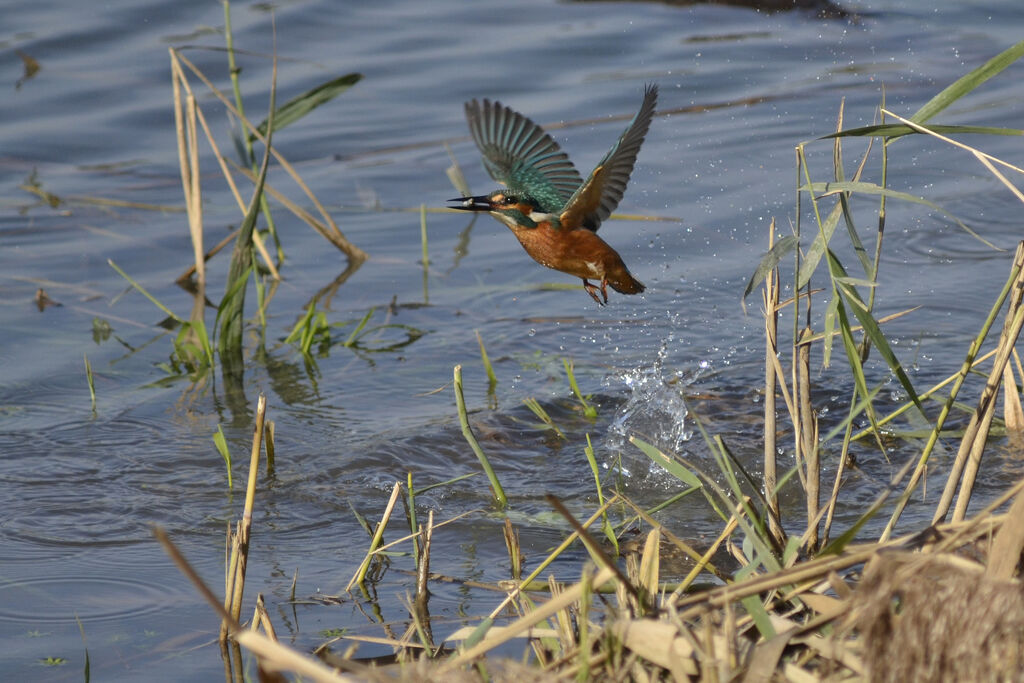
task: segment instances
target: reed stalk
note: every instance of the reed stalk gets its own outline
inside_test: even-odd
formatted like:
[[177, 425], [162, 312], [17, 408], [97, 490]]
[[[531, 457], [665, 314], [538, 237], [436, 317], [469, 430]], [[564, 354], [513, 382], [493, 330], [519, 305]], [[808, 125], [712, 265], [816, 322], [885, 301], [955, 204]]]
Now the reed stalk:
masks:
[[231, 537], [232, 557], [229, 566], [227, 585], [230, 590], [226, 592], [224, 605], [225, 611], [231, 615], [231, 620], [222, 620], [220, 635], [221, 643], [225, 643], [231, 630], [231, 624], [240, 621], [247, 565], [256, 487], [263, 438], [266, 407], [266, 397], [261, 393], [258, 399], [250, 458], [245, 500], [242, 516], [237, 525], [235, 534]]
[[[779, 545], [784, 545], [784, 534], [781, 524], [781, 514], [778, 498], [777, 461], [778, 455], [776, 438], [777, 426], [777, 409], [776, 405], [777, 375], [775, 368], [779, 352], [778, 341], [778, 313], [780, 290], [780, 284], [777, 268], [773, 268], [766, 274], [763, 291], [763, 314], [765, 318], [765, 362], [764, 427], [763, 432], [764, 442], [763, 487], [769, 510], [769, 529]], [[772, 220], [769, 227], [769, 251], [774, 247], [775, 220]]]

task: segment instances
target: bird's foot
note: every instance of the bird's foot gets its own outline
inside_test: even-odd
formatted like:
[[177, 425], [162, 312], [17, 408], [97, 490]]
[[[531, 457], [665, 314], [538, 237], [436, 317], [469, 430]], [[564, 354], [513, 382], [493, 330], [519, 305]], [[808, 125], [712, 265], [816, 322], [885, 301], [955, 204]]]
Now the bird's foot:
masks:
[[[608, 299], [606, 289], [606, 282], [602, 281], [600, 288], [594, 284], [590, 283], [587, 279], [583, 279], [583, 286], [586, 291], [594, 300], [598, 305], [603, 306], [607, 304]], [[598, 294], [599, 290], [603, 298], [603, 302], [599, 297]]]

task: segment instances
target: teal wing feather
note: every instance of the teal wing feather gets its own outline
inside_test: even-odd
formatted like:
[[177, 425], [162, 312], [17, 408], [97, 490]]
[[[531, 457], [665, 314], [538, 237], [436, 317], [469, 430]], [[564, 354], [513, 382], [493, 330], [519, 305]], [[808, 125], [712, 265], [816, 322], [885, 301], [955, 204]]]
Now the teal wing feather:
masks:
[[531, 120], [501, 104], [484, 99], [482, 103], [475, 100], [466, 103], [465, 110], [472, 137], [482, 153], [486, 169], [494, 180], [518, 191], [526, 191], [545, 211], [554, 213], [562, 210], [568, 199], [582, 184], [582, 178], [567, 156], [553, 139]]
[[615, 210], [623, 196], [641, 146], [649, 129], [656, 104], [658, 89], [656, 85], [652, 84], [646, 87], [641, 108], [620, 138], [598, 165], [587, 181], [578, 188], [566, 204], [561, 223], [565, 225], [582, 227], [596, 231], [604, 220]]

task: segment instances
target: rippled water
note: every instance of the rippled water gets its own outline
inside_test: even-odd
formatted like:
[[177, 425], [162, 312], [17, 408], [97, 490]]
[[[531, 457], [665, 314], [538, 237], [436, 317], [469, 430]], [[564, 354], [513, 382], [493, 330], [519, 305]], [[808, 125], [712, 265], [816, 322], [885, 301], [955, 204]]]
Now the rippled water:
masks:
[[[284, 339], [309, 300], [345, 270], [345, 259], [303, 224], [278, 211], [287, 262], [269, 314], [265, 343], [250, 338], [244, 402], [230, 402], [219, 384], [162, 383], [172, 338], [155, 325], [165, 316], [106, 265], [110, 258], [177, 313], [187, 314], [192, 299], [172, 283], [192, 258], [177, 169], [167, 48], [174, 45], [226, 87], [221, 6], [205, 2], [119, 2], [94, 8], [74, 3], [25, 5], [0, 28], [0, 82], [8, 87], [0, 136], [0, 255], [0, 671], [19, 678], [79, 678], [88, 646], [93, 675], [104, 679], [207, 678], [221, 673], [213, 616], [151, 538], [150, 525], [164, 525], [211, 586], [221, 586], [224, 523], [239, 516], [242, 493], [231, 492], [211, 435], [222, 425], [238, 466], [248, 451], [255, 397], [265, 391], [277, 429], [277, 471], [259, 490], [247, 597], [263, 590], [282, 638], [309, 648], [330, 628], [381, 634], [353, 599], [327, 607], [318, 598], [342, 592], [367, 541], [350, 508], [378, 518], [392, 484], [411, 471], [418, 487], [479, 469], [455, 421], [451, 368], [462, 363], [471, 419], [507, 490], [528, 558], [560, 541], [565, 528], [543, 499], [554, 491], [582, 514], [596, 502], [583, 446], [589, 433], [601, 466], [626, 468], [625, 491], [646, 504], [663, 500], [676, 489], [627, 443], [632, 434], [701, 459], [705, 449], [693, 434], [696, 417], [757, 469], [763, 346], [756, 301], [745, 317], [738, 303], [774, 216], [784, 234], [794, 212], [794, 145], [831, 132], [844, 97], [846, 126], [871, 124], [883, 92], [889, 109], [909, 115], [946, 85], [1020, 38], [1016, 2], [905, 3], [876, 1], [845, 3], [852, 16], [823, 18], [813, 11], [763, 12], [736, 6], [639, 3], [285, 3], [275, 6], [280, 102], [351, 70], [365, 75], [352, 90], [275, 136], [276, 143], [330, 210], [347, 236], [372, 256], [330, 300], [331, 322], [358, 321], [373, 307], [372, 325], [395, 324], [354, 349], [336, 345], [308, 362]], [[440, 207], [454, 193], [444, 173], [455, 155], [476, 193], [493, 189], [465, 129], [461, 103], [473, 97], [497, 98], [548, 127], [584, 173], [600, 159], [637, 107], [645, 81], [660, 84], [659, 110], [619, 211], [663, 220], [608, 222], [601, 231], [649, 290], [598, 309], [582, 291], [545, 287], [572, 279], [536, 266], [496, 221], [433, 213], [428, 216], [430, 267], [424, 290], [418, 206]], [[926, 386], [954, 371], [1009, 269], [1009, 253], [992, 251], [925, 208], [890, 202], [879, 299], [881, 313], [922, 306], [886, 328], [917, 383]], [[937, 201], [1004, 250], [1020, 239], [1016, 200], [964, 154], [914, 137], [892, 145], [889, 172], [902, 189]], [[498, 514], [478, 513], [437, 532], [433, 571], [490, 582], [508, 576]], [[233, 24], [250, 116], [265, 112], [273, 38], [268, 4], [234, 4]], [[1021, 105], [1018, 64], [945, 113], [941, 121], [1014, 127]], [[440, 584], [430, 605], [440, 635], [493, 608], [494, 595]], [[240, 219], [210, 156], [202, 169], [208, 245], [226, 235]], [[424, 493], [419, 503], [442, 519], [488, 505], [486, 485], [477, 478]], [[893, 467], [867, 447], [845, 489], [846, 514], [875, 496]], [[386, 620], [402, 621], [409, 562], [398, 559], [377, 587]], [[981, 499], [1022, 472], [1012, 449], [995, 449], [993, 466], [976, 490]], [[816, 406], [827, 421], [851, 390], [841, 375], [816, 375]], [[695, 539], [718, 528], [702, 505], [686, 503], [664, 514]], [[565, 378], [562, 358], [572, 358], [581, 387], [599, 410], [595, 421], [583, 416]], [[204, 93], [199, 101], [227, 149], [228, 125], [219, 103]], [[483, 338], [500, 383], [490, 398], [474, 332]], [[543, 428], [521, 400], [535, 396], [568, 438]], [[813, 172], [827, 177], [832, 146], [811, 146]], [[863, 236], [870, 240], [876, 200], [860, 198]], [[212, 297], [222, 291], [226, 256], [212, 261]], [[82, 355], [94, 370], [98, 405], [91, 409]], [[32, 297], [40, 286], [62, 306], [36, 310]], [[18, 186], [34, 183], [62, 201], [52, 206]], [[97, 198], [171, 207], [163, 212], [96, 202]], [[980, 141], [1013, 160], [1020, 143]], [[94, 318], [110, 323], [112, 335], [93, 339]], [[269, 181], [299, 199], [288, 180], [274, 170]], [[26, 76], [18, 51], [37, 61], [40, 70]], [[847, 145], [848, 167], [865, 146]], [[288, 601], [295, 571], [300, 606]], [[39, 664], [47, 656], [67, 659], [62, 667]]]

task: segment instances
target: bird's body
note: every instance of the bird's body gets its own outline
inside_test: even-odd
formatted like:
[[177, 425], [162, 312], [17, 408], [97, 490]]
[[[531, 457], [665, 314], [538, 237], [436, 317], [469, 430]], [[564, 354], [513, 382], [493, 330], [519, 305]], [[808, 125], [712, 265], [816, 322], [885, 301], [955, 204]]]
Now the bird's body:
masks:
[[[629, 273], [618, 253], [596, 234], [600, 225], [615, 209], [623, 195], [638, 152], [650, 125], [657, 96], [657, 86], [647, 86], [640, 110], [617, 142], [584, 182], [568, 157], [551, 137], [529, 119], [497, 102], [472, 100], [466, 104], [466, 112], [472, 137], [481, 151], [489, 174], [507, 188], [481, 196], [456, 199], [458, 209], [488, 212], [509, 227], [529, 255], [542, 265], [581, 278], [586, 291], [599, 304], [607, 303], [607, 285], [624, 294], [638, 294], [646, 288]], [[591, 279], [599, 281], [599, 286], [590, 283]]]

